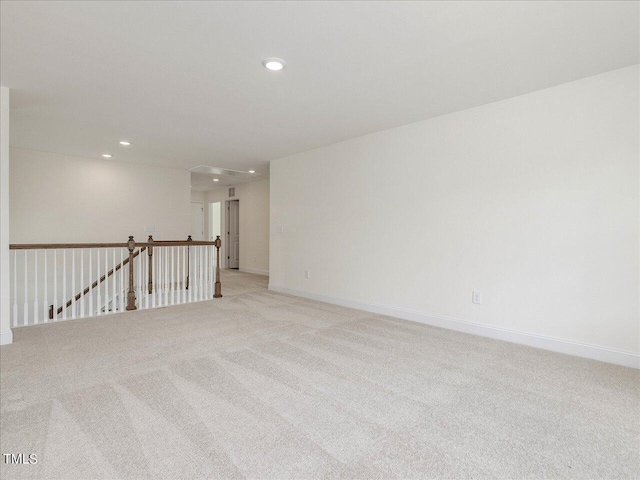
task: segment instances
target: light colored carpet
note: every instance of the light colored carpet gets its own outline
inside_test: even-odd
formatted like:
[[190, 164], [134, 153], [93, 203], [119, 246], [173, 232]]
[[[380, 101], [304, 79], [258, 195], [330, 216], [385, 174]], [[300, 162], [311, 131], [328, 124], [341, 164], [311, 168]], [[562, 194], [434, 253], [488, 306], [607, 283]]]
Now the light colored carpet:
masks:
[[211, 478], [271, 478], [276, 479], [369, 478], [640, 478], [640, 373], [635, 370], [543, 351], [269, 292], [266, 277], [225, 271], [223, 282], [225, 298], [203, 303], [15, 329], [15, 344], [1, 348], [1, 453], [37, 453], [39, 461], [34, 465], [0, 465], [3, 480], [26, 478], [84, 479], [149, 478], [186, 479]]

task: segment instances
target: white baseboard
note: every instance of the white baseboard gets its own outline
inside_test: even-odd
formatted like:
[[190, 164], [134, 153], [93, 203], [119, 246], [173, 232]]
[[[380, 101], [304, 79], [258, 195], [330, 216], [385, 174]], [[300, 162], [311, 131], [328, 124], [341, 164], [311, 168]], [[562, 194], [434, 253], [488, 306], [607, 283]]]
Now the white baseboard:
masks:
[[428, 314], [384, 305], [372, 304], [335, 297], [310, 293], [269, 284], [269, 290], [328, 303], [416, 322], [429, 325], [529, 346], [633, 368], [640, 369], [640, 354], [632, 352], [567, 340], [531, 333], [512, 330], [476, 323], [454, 318]]
[[8, 331], [4, 331], [0, 332], [0, 346], [5, 345], [7, 345], [13, 343], [13, 335], [12, 330], [6, 330]]
[[245, 268], [239, 268], [239, 271], [243, 272], [248, 273], [266, 276], [269, 276], [269, 272], [268, 270], [264, 270]]

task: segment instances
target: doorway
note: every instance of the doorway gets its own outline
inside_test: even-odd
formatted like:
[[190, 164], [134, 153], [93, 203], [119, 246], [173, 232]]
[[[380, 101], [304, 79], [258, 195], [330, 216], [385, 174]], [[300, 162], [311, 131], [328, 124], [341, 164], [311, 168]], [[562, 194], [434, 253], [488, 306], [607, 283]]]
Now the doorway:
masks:
[[204, 203], [196, 201], [191, 203], [191, 236], [194, 241], [204, 241]]
[[227, 244], [228, 248], [227, 253], [227, 268], [234, 269], [239, 269], [239, 234], [240, 236], [239, 227], [239, 200], [227, 201], [226, 223], [227, 227]]

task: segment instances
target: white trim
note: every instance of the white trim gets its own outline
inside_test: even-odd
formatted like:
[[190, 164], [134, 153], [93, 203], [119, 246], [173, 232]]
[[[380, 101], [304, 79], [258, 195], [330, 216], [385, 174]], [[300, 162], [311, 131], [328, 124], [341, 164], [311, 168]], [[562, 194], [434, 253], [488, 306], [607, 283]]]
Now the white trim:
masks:
[[269, 284], [269, 290], [277, 292], [370, 312], [394, 317], [419, 323], [501, 340], [557, 352], [633, 368], [640, 369], [640, 354], [606, 347], [567, 340], [526, 332], [518, 331], [476, 323], [454, 318], [437, 315], [433, 315], [384, 305], [372, 304], [352, 300], [300, 291]]
[[244, 268], [240, 267], [239, 270], [241, 272], [260, 275], [265, 276], [269, 276], [269, 271], [267, 270]]
[[8, 331], [0, 332], [0, 346], [4, 345], [8, 345], [13, 343], [13, 335], [12, 330], [6, 330]]

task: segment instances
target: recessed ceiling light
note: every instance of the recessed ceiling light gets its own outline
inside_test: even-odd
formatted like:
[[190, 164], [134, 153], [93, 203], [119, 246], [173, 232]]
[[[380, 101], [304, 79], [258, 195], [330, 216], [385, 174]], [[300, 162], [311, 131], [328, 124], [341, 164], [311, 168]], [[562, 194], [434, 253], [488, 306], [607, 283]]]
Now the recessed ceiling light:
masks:
[[105, 154], [107, 153], [103, 154], [102, 153], [102, 157], [107, 158], [112, 158], [112, 155], [110, 154]]
[[272, 58], [267, 58], [262, 61], [263, 66], [268, 69], [273, 71], [277, 71], [281, 70], [286, 67], [286, 63], [282, 59], [271, 57]]
[[130, 146], [131, 144], [130, 142], [126, 141], [120, 141], [119, 143], [124, 146]]
[[213, 180], [214, 182], [218, 182], [220, 180], [218, 178], [214, 178]]
[[249, 170], [248, 173], [254, 173], [257, 171], [253, 170]]

